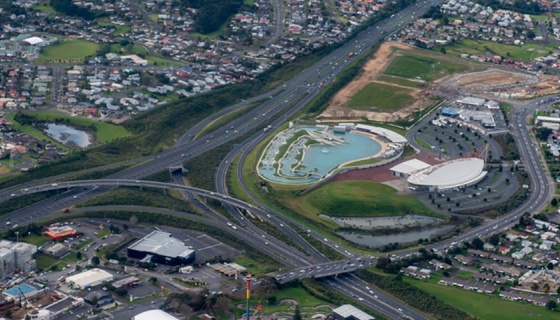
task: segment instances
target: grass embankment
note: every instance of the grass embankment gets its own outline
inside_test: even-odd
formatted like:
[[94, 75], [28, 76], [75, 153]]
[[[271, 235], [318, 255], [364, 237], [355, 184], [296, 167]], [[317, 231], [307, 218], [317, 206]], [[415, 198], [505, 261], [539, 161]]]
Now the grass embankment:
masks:
[[346, 107], [356, 110], [377, 111], [383, 111], [387, 112], [394, 111], [410, 103], [414, 98], [411, 94], [409, 89], [376, 82], [369, 83], [354, 95], [347, 104]]
[[442, 300], [464, 311], [486, 320], [500, 320], [504, 319], [513, 320], [540, 319], [544, 320], [551, 319], [559, 319], [560, 313], [547, 310], [543, 307], [536, 306], [528, 303], [509, 301], [501, 298], [496, 295], [483, 294], [465, 290], [460, 288], [445, 286], [413, 279], [406, 278], [405, 281]]
[[488, 53], [525, 61], [531, 61], [535, 58], [545, 56], [551, 51], [555, 52], [556, 48], [552, 45], [545, 45], [533, 43], [527, 43], [522, 46], [510, 45], [490, 41], [465, 39], [446, 47], [447, 53], [453, 55], [468, 54], [472, 55]]
[[84, 58], [95, 54], [99, 49], [101, 45], [92, 42], [76, 39], [74, 40], [64, 40], [59, 43], [51, 45], [45, 47], [37, 60], [38, 63], [58, 63], [62, 62], [83, 63]]
[[398, 216], [411, 213], [429, 216], [438, 216], [417, 199], [411, 196], [405, 195], [398, 195], [396, 190], [388, 186], [377, 183], [365, 181], [346, 181], [326, 184], [300, 197], [283, 200], [294, 210], [311, 218], [317, 219], [317, 214], [324, 214], [330, 216], [345, 217], [357, 217]]
[[418, 79], [426, 81], [431, 81], [439, 79], [451, 74], [463, 72], [472, 69], [472, 68], [462, 63], [443, 60], [439, 60], [435, 57], [430, 57], [418, 56], [406, 53], [404, 55], [396, 57], [385, 71], [385, 74], [412, 79]]
[[126, 205], [145, 206], [163, 208], [192, 213], [196, 213], [187, 202], [183, 201], [181, 197], [175, 192], [165, 191], [146, 188], [141, 189], [130, 187], [122, 187], [100, 196], [86, 201], [79, 204], [78, 207], [102, 206], [111, 205]]

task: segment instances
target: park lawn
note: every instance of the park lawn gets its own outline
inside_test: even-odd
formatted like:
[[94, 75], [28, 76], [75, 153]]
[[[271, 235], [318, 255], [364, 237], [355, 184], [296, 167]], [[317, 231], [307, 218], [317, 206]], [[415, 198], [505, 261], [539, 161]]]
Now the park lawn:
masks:
[[55, 13], [55, 11], [50, 5], [49, 7], [48, 1], [46, 2], [44, 2], [34, 7], [33, 6], [33, 10], [45, 13], [49, 15], [50, 17], [50, 15]]
[[[551, 51], [555, 51], [555, 47], [552, 45], [541, 45], [532, 43], [524, 44], [524, 46], [520, 46], [503, 44], [490, 41], [465, 39], [445, 48], [448, 54], [452, 54], [459, 55], [463, 53], [472, 54], [482, 54], [490, 51], [503, 57], [512, 57], [510, 58], [526, 61], [531, 61], [533, 58], [545, 56]], [[534, 49], [533, 51], [529, 51], [528, 49]]]
[[243, 4], [246, 5], [250, 6], [254, 5], [254, 0], [243, 0]]
[[40, 62], [78, 62], [82, 63], [85, 57], [93, 55], [100, 49], [100, 45], [93, 42], [76, 39], [74, 40], [61, 41], [60, 43], [51, 45], [44, 48], [37, 61]]
[[410, 93], [409, 89], [394, 86], [381, 83], [372, 82], [368, 84], [354, 95], [346, 105], [346, 107], [355, 110], [378, 111], [384, 111], [388, 112], [396, 110], [413, 101], [414, 97]]
[[500, 320], [504, 319], [513, 320], [539, 319], [541, 320], [558, 319], [560, 313], [547, 310], [543, 307], [539, 307], [531, 304], [520, 302], [514, 302], [499, 298], [498, 296], [472, 292], [458, 288], [436, 284], [408, 278], [404, 280], [415, 286], [440, 299], [476, 316], [481, 319], [490, 320]]
[[437, 59], [437, 56], [433, 57], [424, 57], [407, 54], [401, 56], [397, 56], [385, 71], [385, 75], [390, 75], [412, 79], [420, 79], [426, 81], [431, 81], [439, 79], [451, 74], [467, 71], [473, 69], [466, 64]]
[[36, 258], [36, 264], [38, 268], [47, 269], [48, 269], [53, 265], [57, 264], [59, 261], [59, 260], [45, 255], [39, 254]]
[[414, 88], [418, 87], [421, 83], [414, 81], [408, 80], [403, 78], [387, 75], [382, 75], [376, 78], [379, 81], [396, 84], [402, 86], [412, 87]]
[[77, 253], [79, 252], [71, 252], [63, 258], [63, 260], [69, 263], [75, 263], [83, 260], [84, 258], [84, 256], [83, 253], [81, 258], [78, 258]]
[[297, 212], [306, 211], [310, 212], [314, 215], [323, 214], [330, 216], [366, 217], [371, 216], [399, 216], [410, 213], [428, 216], [440, 216], [427, 208], [424, 204], [414, 197], [407, 195], [399, 195], [396, 190], [388, 186], [378, 183], [366, 181], [345, 181], [325, 184], [318, 188], [300, 197], [295, 198], [300, 205]]
[[42, 235], [31, 234], [26, 236], [21, 239], [22, 241], [27, 243], [32, 244], [39, 247], [40, 246], [44, 245], [46, 243], [51, 241], [51, 239], [43, 235]]

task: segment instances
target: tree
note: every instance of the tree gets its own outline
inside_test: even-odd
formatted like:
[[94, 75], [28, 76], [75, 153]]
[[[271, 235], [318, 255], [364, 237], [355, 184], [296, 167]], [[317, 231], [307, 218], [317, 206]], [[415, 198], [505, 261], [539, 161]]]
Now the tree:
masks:
[[94, 256], [91, 260], [92, 265], [96, 266], [99, 265], [100, 261], [100, 259], [96, 256]]
[[537, 283], [533, 283], [531, 286], [531, 290], [536, 291], [539, 289], [539, 285]]
[[549, 310], [554, 310], [556, 307], [557, 303], [553, 300], [549, 300], [546, 305], [546, 308]]
[[292, 319], [295, 320], [301, 320], [303, 319], [300, 313], [299, 307], [300, 306], [296, 305], [294, 316]]
[[79, 250], [76, 255], [77, 259], [81, 260], [82, 258], [82, 254]]
[[446, 54], [447, 53], [445, 47], [441, 47], [440, 50], [440, 51], [442, 54]]
[[479, 238], [474, 238], [472, 241], [472, 245], [475, 249], [482, 250], [484, 245], [484, 242]]
[[547, 283], [546, 282], [543, 286], [543, 289], [544, 293], [548, 293], [550, 290], [550, 285]]
[[559, 293], [560, 295], [560, 286], [559, 286], [556, 291], [558, 295]]
[[12, 316], [12, 311], [11, 309], [7, 309], [5, 313], [5, 315], [7, 318], [11, 318]]
[[149, 282], [150, 284], [155, 285], [158, 283], [158, 279], [155, 277], [151, 277], [150, 279], [149, 277]]
[[493, 234], [488, 241], [489, 241], [489, 243], [495, 246], [499, 245], [500, 241], [500, 237], [497, 234]]
[[556, 197], [554, 197], [551, 201], [551, 205], [555, 207], [558, 206], [558, 201]]
[[527, 33], [527, 38], [532, 40], [533, 39], [537, 36], [536, 35], [534, 31], [533, 30], [529, 30]]

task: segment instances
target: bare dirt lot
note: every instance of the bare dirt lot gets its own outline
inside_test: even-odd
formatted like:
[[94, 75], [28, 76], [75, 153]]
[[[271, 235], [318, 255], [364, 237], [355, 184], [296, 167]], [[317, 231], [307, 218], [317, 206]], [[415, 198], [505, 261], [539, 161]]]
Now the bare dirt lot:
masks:
[[[363, 72], [354, 80], [336, 94], [329, 103], [329, 107], [318, 117], [323, 121], [334, 120], [346, 120], [352, 118], [366, 118], [373, 121], [391, 122], [405, 118], [414, 112], [424, 109], [434, 102], [428, 99], [429, 95], [423, 90], [418, 88], [406, 87], [396, 84], [376, 80], [378, 76], [382, 75], [385, 69], [399, 53], [396, 49], [407, 51], [414, 48], [404, 44], [393, 42], [385, 42], [380, 47], [372, 59], [367, 62], [363, 68]], [[345, 107], [348, 101], [357, 93], [368, 84], [368, 83], [377, 82], [396, 87], [406, 88], [414, 98], [414, 102], [410, 105], [405, 106], [394, 112], [378, 112], [349, 109]]]

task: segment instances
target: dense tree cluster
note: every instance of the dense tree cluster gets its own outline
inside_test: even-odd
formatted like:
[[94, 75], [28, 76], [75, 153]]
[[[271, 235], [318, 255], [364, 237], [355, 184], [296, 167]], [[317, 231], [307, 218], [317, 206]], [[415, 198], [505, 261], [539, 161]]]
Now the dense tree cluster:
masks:
[[55, 11], [67, 14], [65, 15], [80, 17], [86, 20], [92, 20], [96, 18], [96, 14], [84, 7], [80, 7], [76, 5], [70, 0], [50, 0], [50, 7], [51, 5]]
[[183, 7], [185, 6], [197, 9], [198, 11], [195, 17], [195, 22], [197, 31], [203, 34], [211, 33], [219, 29], [221, 25], [225, 23], [229, 17], [238, 12], [244, 2], [241, 0], [182, 0]]

